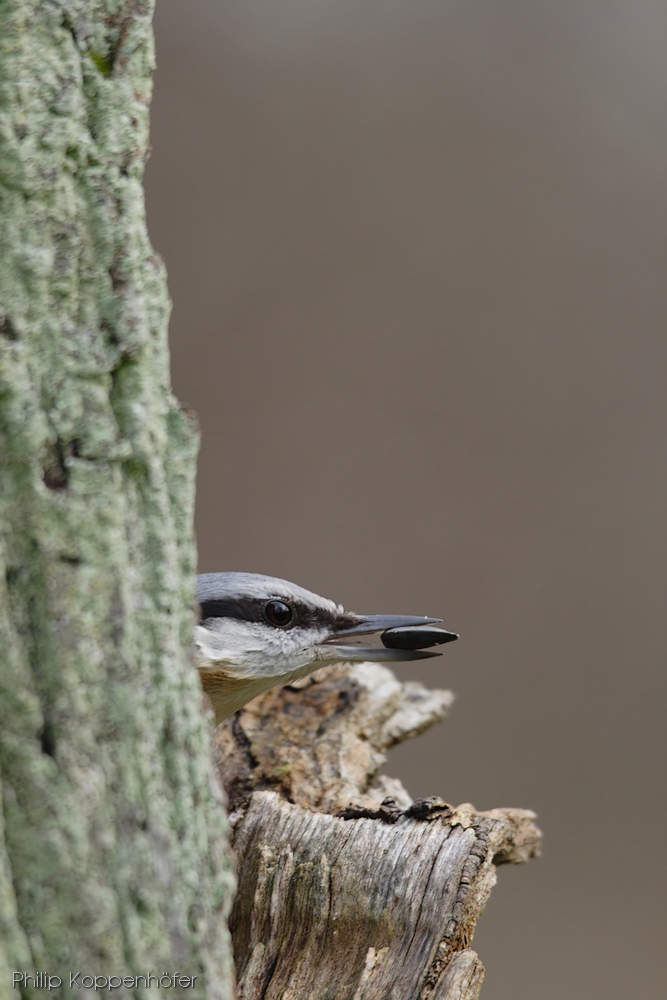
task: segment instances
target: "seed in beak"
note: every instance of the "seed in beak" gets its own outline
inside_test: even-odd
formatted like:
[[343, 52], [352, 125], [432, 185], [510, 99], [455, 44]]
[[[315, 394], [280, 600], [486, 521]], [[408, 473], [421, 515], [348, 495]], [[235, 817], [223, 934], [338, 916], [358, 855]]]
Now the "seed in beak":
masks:
[[418, 650], [453, 641], [459, 638], [458, 634], [437, 628], [429, 627], [400, 627], [387, 630], [381, 634], [381, 641], [386, 648], [408, 650]]

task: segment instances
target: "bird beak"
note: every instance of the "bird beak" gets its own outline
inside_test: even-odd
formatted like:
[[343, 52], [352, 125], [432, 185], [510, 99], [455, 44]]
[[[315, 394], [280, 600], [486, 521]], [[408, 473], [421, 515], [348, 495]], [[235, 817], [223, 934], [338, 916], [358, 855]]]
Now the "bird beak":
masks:
[[338, 630], [332, 640], [353, 635], [370, 634], [397, 628], [414, 627], [440, 623], [443, 619], [417, 616], [383, 615], [372, 615], [368, 616], [356, 616], [357, 622], [353, 626]]
[[[413, 648], [372, 648], [360, 646], [338, 645], [339, 639], [353, 636], [364, 635], [396, 629], [416, 629], [420, 626], [431, 625], [441, 622], [443, 619], [418, 616], [371, 615], [369, 616], [357, 616], [356, 624], [339, 630], [319, 647], [326, 656], [332, 656], [341, 661], [359, 661], [392, 662], [422, 659], [440, 655], [439, 653]], [[424, 645], [434, 645], [436, 642], [428, 642]]]
[[366, 662], [370, 661], [377, 662], [393, 662], [423, 659], [440, 655], [439, 653], [426, 650], [406, 650], [387, 648], [375, 648], [358, 646], [336, 645], [325, 643], [316, 648], [322, 651], [323, 660], [332, 660], [344, 662], [361, 661]]

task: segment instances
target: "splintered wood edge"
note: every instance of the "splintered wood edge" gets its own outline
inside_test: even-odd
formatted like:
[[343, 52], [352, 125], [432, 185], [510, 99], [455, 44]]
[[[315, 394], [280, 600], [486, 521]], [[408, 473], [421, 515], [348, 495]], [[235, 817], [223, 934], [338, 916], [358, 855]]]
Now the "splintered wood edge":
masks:
[[216, 739], [222, 777], [229, 797], [235, 849], [238, 854], [238, 892], [231, 921], [240, 1000], [299, 1000], [313, 996], [327, 1000], [476, 1000], [484, 975], [483, 965], [470, 946], [476, 923], [496, 880], [496, 865], [525, 862], [538, 854], [541, 835], [529, 810], [502, 808], [479, 813], [469, 802], [454, 808], [437, 796], [413, 802], [397, 780], [378, 774], [388, 748], [442, 720], [454, 699], [449, 691], [430, 691], [416, 682], [400, 683], [389, 669], [374, 662], [320, 672], [310, 683], [266, 692], [217, 728]]
[[495, 881], [495, 861], [524, 861], [536, 853], [540, 835], [529, 811], [504, 809], [481, 813], [466, 805], [452, 811], [437, 803], [418, 820], [402, 815], [394, 823], [366, 818], [346, 820], [288, 803], [277, 792], [255, 791], [234, 842], [238, 855], [239, 890], [231, 922], [239, 981], [239, 997], [245, 1000], [298, 1000], [303, 997], [323, 996], [347, 1000], [475, 1000], [484, 975], [482, 963], [469, 947], [476, 923]]
[[377, 778], [389, 748], [443, 720], [454, 698], [450, 691], [429, 690], [417, 682], [400, 683], [388, 668], [376, 663], [363, 663], [319, 671], [306, 687], [301, 683], [267, 691], [219, 726], [216, 732], [217, 747], [223, 762], [219, 768], [234, 820], [242, 813], [251, 792], [263, 787], [280, 791], [288, 800], [325, 812], [334, 812], [354, 801], [378, 805], [387, 793], [381, 790], [391, 782], [398, 801], [403, 804], [410, 798], [395, 779]]

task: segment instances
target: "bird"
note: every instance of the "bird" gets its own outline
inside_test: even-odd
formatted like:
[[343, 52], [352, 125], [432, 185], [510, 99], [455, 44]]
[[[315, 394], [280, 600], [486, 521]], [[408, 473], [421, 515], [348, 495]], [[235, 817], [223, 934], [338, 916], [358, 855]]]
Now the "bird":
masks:
[[[213, 706], [216, 724], [229, 717], [258, 695], [274, 686], [289, 684], [324, 666], [355, 661], [381, 662], [414, 660], [439, 655], [424, 648], [458, 639], [456, 633], [433, 627], [443, 619], [401, 615], [364, 615], [346, 612], [342, 605], [280, 578], [245, 572], [201, 573], [197, 578], [198, 623], [195, 627], [196, 664], [203, 687]], [[383, 649], [345, 644], [345, 640], [382, 632]]]

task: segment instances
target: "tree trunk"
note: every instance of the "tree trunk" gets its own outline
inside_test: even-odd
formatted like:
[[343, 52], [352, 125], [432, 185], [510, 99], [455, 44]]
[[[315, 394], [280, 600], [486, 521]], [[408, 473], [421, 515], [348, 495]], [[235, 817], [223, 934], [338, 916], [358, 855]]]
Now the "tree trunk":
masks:
[[[170, 394], [167, 340], [168, 301], [164, 271], [147, 238], [142, 187], [153, 63], [152, 2], [144, 0], [0, 0], [0, 445], [2, 458], [0, 572], [0, 757], [3, 821], [0, 833], [0, 994], [7, 995], [13, 975], [39, 971], [64, 980], [64, 996], [83, 995], [78, 983], [69, 989], [69, 974], [129, 976], [168, 973], [197, 978], [192, 988], [180, 981], [150, 995], [225, 998], [231, 996], [231, 965], [226, 916], [234, 885], [227, 853], [227, 826], [209, 755], [207, 722], [200, 711], [199, 683], [191, 661], [194, 580], [193, 501], [196, 430]], [[25, 998], [44, 994], [37, 982], [24, 978], [17, 984]], [[139, 995], [128, 984], [112, 991], [118, 997]]]
[[227, 791], [238, 859], [239, 888], [231, 920], [240, 999], [258, 1000], [476, 1000], [485, 970], [470, 945], [477, 920], [494, 883], [497, 864], [523, 862], [538, 853], [540, 835], [530, 811], [502, 808], [481, 814], [468, 804], [454, 808], [438, 797], [413, 802], [397, 780], [376, 776], [389, 747], [420, 732], [443, 717], [452, 699], [449, 692], [429, 691], [416, 683], [400, 684], [389, 670], [375, 663], [322, 672], [310, 685], [299, 684], [266, 693], [216, 729], [221, 775]]

